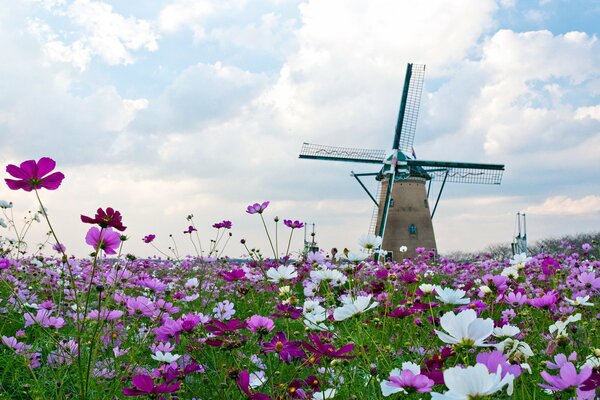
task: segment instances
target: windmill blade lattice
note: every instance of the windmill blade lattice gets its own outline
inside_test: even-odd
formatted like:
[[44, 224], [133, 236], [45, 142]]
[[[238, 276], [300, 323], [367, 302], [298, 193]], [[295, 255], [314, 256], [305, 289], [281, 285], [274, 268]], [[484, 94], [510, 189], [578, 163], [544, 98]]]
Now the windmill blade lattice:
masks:
[[425, 64], [410, 64], [410, 79], [408, 83], [408, 87], [404, 110], [401, 108], [399, 117], [396, 128], [396, 134], [397, 136], [400, 129], [398, 144], [397, 148], [409, 155], [412, 149], [418, 117], [420, 105], [425, 72]]
[[485, 164], [473, 163], [451, 162], [420, 160], [408, 160], [407, 164], [412, 167], [423, 170], [435, 181], [442, 181], [458, 183], [481, 184], [500, 184], [504, 170], [504, 165], [498, 164]]
[[352, 162], [368, 163], [381, 164], [386, 156], [386, 152], [383, 150], [367, 149], [351, 148], [331, 146], [327, 146], [307, 143], [303, 143], [299, 158], [314, 159], [328, 160]]

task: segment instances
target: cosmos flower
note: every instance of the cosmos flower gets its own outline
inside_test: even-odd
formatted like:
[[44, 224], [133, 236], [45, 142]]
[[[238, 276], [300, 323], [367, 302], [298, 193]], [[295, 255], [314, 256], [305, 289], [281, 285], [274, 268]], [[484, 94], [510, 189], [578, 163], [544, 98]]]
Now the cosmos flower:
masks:
[[493, 332], [494, 324], [493, 320], [487, 319], [477, 318], [477, 314], [474, 310], [468, 309], [456, 314], [449, 312], [443, 315], [440, 319], [440, 325], [447, 333], [436, 330], [435, 331], [439, 338], [446, 343], [451, 344], [458, 344], [469, 345], [477, 347], [486, 346], [484, 342]]
[[292, 221], [292, 220], [283, 219], [283, 224], [292, 229], [295, 229], [304, 227], [304, 224], [301, 222], [297, 220]]
[[369, 254], [364, 252], [354, 252], [350, 251], [344, 258], [351, 262], [358, 263], [363, 261], [369, 257]]
[[146, 236], [142, 239], [144, 242], [145, 243], [151, 243], [156, 237], [156, 235], [152, 234], [150, 234]]
[[333, 316], [336, 321], [342, 321], [346, 319], [350, 318], [355, 315], [362, 313], [375, 307], [380, 303], [374, 302], [370, 304], [372, 297], [370, 294], [366, 296], [357, 296], [356, 299], [348, 299], [344, 306], [335, 309]]
[[565, 301], [574, 306], [594, 306], [594, 303], [587, 301], [591, 298], [590, 297], [589, 295], [583, 297], [577, 296], [575, 300], [570, 299], [565, 297]]
[[119, 231], [123, 232], [126, 228], [122, 223], [122, 217], [120, 212], [115, 210], [111, 207], [108, 207], [105, 212], [102, 208], [98, 208], [94, 217], [94, 218], [82, 215], [80, 217], [82, 222], [92, 224], [96, 224], [103, 228], [112, 227]]
[[183, 231], [184, 234], [190, 234], [195, 231], [197, 231], [197, 230], [194, 226], [190, 225], [186, 231]]
[[55, 243], [52, 247], [52, 249], [56, 251], [56, 252], [63, 253], [66, 251], [66, 247], [63, 244], [59, 243]]
[[290, 265], [287, 266], [283, 265], [276, 268], [270, 268], [266, 273], [266, 274], [271, 282], [277, 283], [282, 281], [296, 278], [298, 274], [295, 269], [294, 266]]
[[10, 268], [10, 260], [5, 258], [0, 258], [0, 270], [6, 269]]
[[312, 400], [327, 400], [332, 399], [334, 398], [336, 394], [336, 390], [332, 388], [330, 388], [320, 392], [314, 392], [313, 395]]
[[132, 378], [132, 384], [135, 388], [123, 388], [122, 393], [126, 396], [140, 396], [157, 394], [170, 393], [177, 391], [180, 388], [181, 382], [177, 382], [169, 386], [166, 382], [156, 386], [152, 377], [148, 375], [137, 375]]
[[274, 322], [272, 319], [258, 315], [252, 315], [247, 321], [248, 330], [252, 332], [258, 332], [265, 333], [274, 330]]
[[261, 343], [261, 352], [264, 353], [274, 352], [278, 354], [281, 360], [289, 364], [292, 358], [303, 358], [305, 355], [300, 346], [301, 343], [297, 341], [288, 341], [284, 332], [277, 332], [271, 341]]
[[437, 294], [436, 298], [441, 301], [447, 304], [468, 304], [470, 301], [470, 299], [464, 297], [466, 293], [465, 291], [458, 289], [455, 290], [450, 288], [443, 288], [436, 285], [435, 290]]
[[182, 355], [173, 354], [169, 352], [156, 351], [151, 357], [153, 359], [162, 362], [169, 363], [169, 364], [178, 360], [181, 356]]
[[7, 186], [12, 190], [17, 190], [22, 189], [28, 192], [42, 188], [50, 190], [54, 190], [58, 188], [65, 176], [60, 172], [55, 172], [49, 175], [47, 175], [55, 169], [56, 165], [54, 160], [47, 157], [43, 157], [39, 161], [31, 160], [24, 161], [18, 166], [11, 164], [7, 165], [6, 170], [11, 176], [18, 179], [5, 179]]
[[426, 376], [421, 374], [420, 367], [414, 363], [408, 362], [404, 362], [401, 369], [396, 368], [391, 371], [388, 380], [381, 380], [381, 387], [382, 395], [386, 397], [398, 392], [407, 394], [406, 388], [408, 388], [412, 391], [423, 393], [424, 392], [430, 392], [434, 382]]
[[102, 250], [108, 255], [112, 255], [117, 253], [117, 250], [121, 243], [120, 236], [117, 232], [113, 231], [112, 228], [106, 228], [101, 231], [101, 230], [96, 227], [91, 227], [88, 231], [85, 239], [87, 244], [91, 245], [95, 250]]
[[490, 373], [485, 365], [479, 363], [474, 366], [470, 366], [465, 368], [458, 367], [454, 367], [446, 369], [443, 374], [445, 384], [449, 390], [443, 394], [432, 392], [432, 400], [443, 400], [447, 399], [458, 400], [466, 400], [478, 398], [483, 398], [499, 391], [506, 385], [514, 380], [514, 376], [510, 374], [506, 374], [503, 378], [500, 370], [495, 373]]
[[246, 370], [242, 370], [239, 374], [236, 380], [236, 383], [238, 387], [243, 393], [247, 395], [249, 400], [270, 400], [270, 397], [262, 393], [252, 393], [250, 390], [251, 386], [250, 385], [251, 381], [249, 372]]
[[542, 387], [554, 391], [561, 391], [573, 387], [577, 388], [591, 376], [593, 370], [588, 366], [584, 366], [578, 374], [573, 363], [567, 362], [560, 367], [559, 375], [552, 375], [545, 371], [541, 371], [541, 376], [547, 383], [538, 385]]
[[382, 243], [382, 238], [373, 234], [365, 234], [360, 237], [358, 242], [361, 248], [363, 248], [367, 250], [372, 250], [378, 248]]
[[268, 206], [270, 202], [266, 201], [261, 204], [257, 203], [255, 203], [247, 206], [247, 208], [246, 212], [250, 214], [256, 214], [254, 213], [262, 214], [263, 212]]
[[321, 357], [331, 358], [350, 359], [356, 356], [346, 354], [354, 350], [355, 345], [351, 343], [345, 345], [336, 350], [332, 344], [327, 342], [323, 342], [320, 335], [315, 333], [313, 333], [308, 335], [310, 343], [302, 342], [303, 347], [314, 355], [314, 363], [317, 363]]

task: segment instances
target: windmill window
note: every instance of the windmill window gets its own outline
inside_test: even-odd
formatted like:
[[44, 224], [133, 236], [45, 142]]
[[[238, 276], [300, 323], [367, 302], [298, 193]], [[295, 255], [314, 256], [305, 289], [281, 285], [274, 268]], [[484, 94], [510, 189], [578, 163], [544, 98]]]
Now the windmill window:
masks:
[[412, 235], [416, 235], [417, 231], [417, 229], [415, 225], [416, 224], [411, 224], [409, 227], [409, 234]]
[[394, 199], [390, 199], [390, 207], [394, 207]]

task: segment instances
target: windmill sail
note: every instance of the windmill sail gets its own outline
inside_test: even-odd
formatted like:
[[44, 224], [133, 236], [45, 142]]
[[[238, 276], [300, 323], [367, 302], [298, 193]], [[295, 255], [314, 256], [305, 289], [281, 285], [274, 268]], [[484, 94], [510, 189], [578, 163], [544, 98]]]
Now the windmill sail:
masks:
[[403, 93], [398, 118], [393, 145], [392, 149], [399, 149], [405, 153], [410, 154], [412, 149], [420, 105], [425, 72], [425, 65], [421, 64], [408, 64], [405, 80]]
[[424, 160], [407, 160], [408, 165], [426, 172], [432, 180], [459, 183], [482, 184], [500, 184], [504, 170], [504, 165], [498, 164], [465, 163], [459, 162], [432, 161]]
[[364, 149], [329, 146], [320, 145], [307, 143], [303, 143], [299, 158], [341, 161], [381, 164], [385, 158], [386, 154], [385, 150]]

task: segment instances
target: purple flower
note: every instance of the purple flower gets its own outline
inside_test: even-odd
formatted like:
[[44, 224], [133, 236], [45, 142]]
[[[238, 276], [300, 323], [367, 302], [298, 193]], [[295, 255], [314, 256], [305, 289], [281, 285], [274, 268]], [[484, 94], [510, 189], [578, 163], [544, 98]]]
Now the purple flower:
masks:
[[163, 383], [157, 386], [155, 385], [152, 377], [148, 375], [137, 375], [132, 378], [132, 384], [135, 388], [123, 388], [122, 391], [125, 396], [144, 396], [150, 394], [154, 394], [171, 393], [176, 391], [180, 389], [181, 382], [177, 382], [172, 385], [168, 385], [167, 383]]
[[542, 377], [548, 384], [538, 384], [542, 387], [554, 391], [561, 391], [573, 387], [578, 387], [590, 377], [593, 369], [588, 366], [584, 366], [578, 374], [573, 363], [567, 362], [561, 366], [559, 375], [551, 375], [545, 371], [540, 372]]
[[236, 312], [234, 308], [234, 304], [228, 300], [224, 300], [224, 301], [217, 303], [213, 309], [214, 318], [218, 319], [229, 320]]
[[52, 247], [52, 249], [56, 251], [56, 252], [63, 253], [66, 251], [66, 247], [63, 244], [59, 243], [55, 243]]
[[141, 239], [145, 242], [143, 243], [151, 243], [156, 237], [156, 235], [152, 234], [150, 234], [146, 236]]
[[94, 218], [82, 215], [80, 217], [82, 222], [92, 224], [96, 224], [103, 228], [112, 227], [119, 231], [123, 232], [126, 228], [122, 223], [122, 217], [120, 212], [115, 210], [111, 207], [108, 207], [105, 212], [102, 208], [98, 208], [94, 217]]
[[503, 379], [506, 374], [510, 374], [516, 377], [520, 376], [521, 372], [521, 367], [517, 365], [513, 365], [509, 364], [505, 355], [499, 350], [494, 350], [496, 351], [479, 353], [476, 358], [477, 363], [485, 365], [490, 373], [496, 373], [500, 365], [501, 369], [501, 376]]
[[231, 229], [232, 227], [232, 222], [228, 220], [223, 220], [222, 222], [216, 223], [211, 226], [217, 229], [223, 228], [226, 229]]
[[276, 307], [277, 312], [273, 313], [272, 316], [282, 318], [289, 318], [294, 320], [299, 319], [302, 314], [302, 308], [297, 308], [289, 304], [278, 303]]
[[223, 273], [222, 276], [226, 281], [230, 282], [243, 279], [244, 278], [246, 274], [244, 270], [242, 269], [233, 269], [233, 270]]
[[270, 202], [266, 201], [261, 204], [257, 203], [255, 203], [252, 205], [248, 205], [247, 208], [246, 212], [250, 214], [256, 214], [254, 213], [262, 214], [262, 213], [268, 206]]
[[420, 373], [420, 370], [418, 366], [411, 363], [404, 363], [409, 368], [404, 368], [404, 364], [402, 370], [396, 369], [391, 372], [388, 380], [383, 380], [381, 384], [381, 388], [383, 396], [388, 396], [394, 393], [404, 393], [414, 391], [421, 393], [427, 392], [431, 392], [432, 387], [435, 383], [433, 380]]
[[547, 362], [546, 365], [548, 369], [559, 369], [564, 365], [570, 361], [575, 361], [577, 357], [577, 353], [576, 352], [572, 352], [568, 357], [564, 354], [557, 354], [554, 358], [554, 362]]
[[314, 355], [314, 363], [317, 363], [321, 357], [333, 358], [348, 359], [354, 358], [355, 356], [345, 354], [353, 351], [355, 347], [353, 343], [347, 344], [336, 350], [334, 346], [331, 343], [323, 342], [318, 334], [314, 333], [309, 335], [310, 343], [302, 342], [303, 347]]
[[101, 230], [96, 227], [91, 227], [88, 231], [85, 239], [87, 244], [91, 245], [95, 250], [103, 250], [107, 254], [116, 254], [121, 242], [119, 234], [110, 228], [105, 228]]
[[247, 395], [250, 400], [270, 400], [270, 397], [262, 393], [252, 393], [250, 390], [250, 378], [249, 374], [247, 370], [242, 370], [238, 376], [236, 383], [242, 392]]
[[589, 243], [585, 243], [583, 244], [582, 245], [582, 250], [585, 252], [583, 253], [588, 253], [592, 248], [592, 247]]
[[54, 190], [58, 188], [65, 176], [60, 172], [55, 172], [49, 175], [48, 174], [55, 169], [56, 165], [55, 161], [47, 157], [43, 157], [37, 162], [34, 160], [28, 160], [21, 163], [19, 167], [12, 164], [7, 165], [6, 170], [10, 175], [18, 179], [5, 179], [6, 183], [11, 190], [17, 190], [22, 189], [28, 192], [41, 188], [50, 190]]
[[543, 295], [543, 296], [539, 297], [529, 300], [529, 304], [536, 308], [540, 308], [549, 307], [553, 305], [558, 301], [558, 297], [556, 293], [554, 293], [550, 292]]
[[288, 341], [286, 336], [284, 332], [277, 332], [274, 336], [272, 340], [268, 342], [263, 342], [261, 345], [262, 348], [261, 352], [264, 353], [275, 352], [279, 355], [280, 359], [288, 364], [290, 363], [293, 357], [298, 358], [303, 358], [305, 354], [300, 347], [301, 343], [297, 341]]
[[10, 259], [0, 258], [0, 270], [6, 269], [10, 268]]
[[274, 328], [274, 322], [272, 319], [258, 315], [254, 315], [247, 320], [248, 328], [251, 332], [258, 332], [263, 334], [272, 331]]
[[283, 221], [284, 225], [285, 225], [293, 229], [300, 228], [304, 227], [304, 224], [301, 222], [297, 220], [294, 221], [285, 219]]
[[193, 226], [191, 224], [186, 231], [183, 231], [184, 234], [188, 234], [187, 233], [191, 234], [193, 232], [198, 230]]

